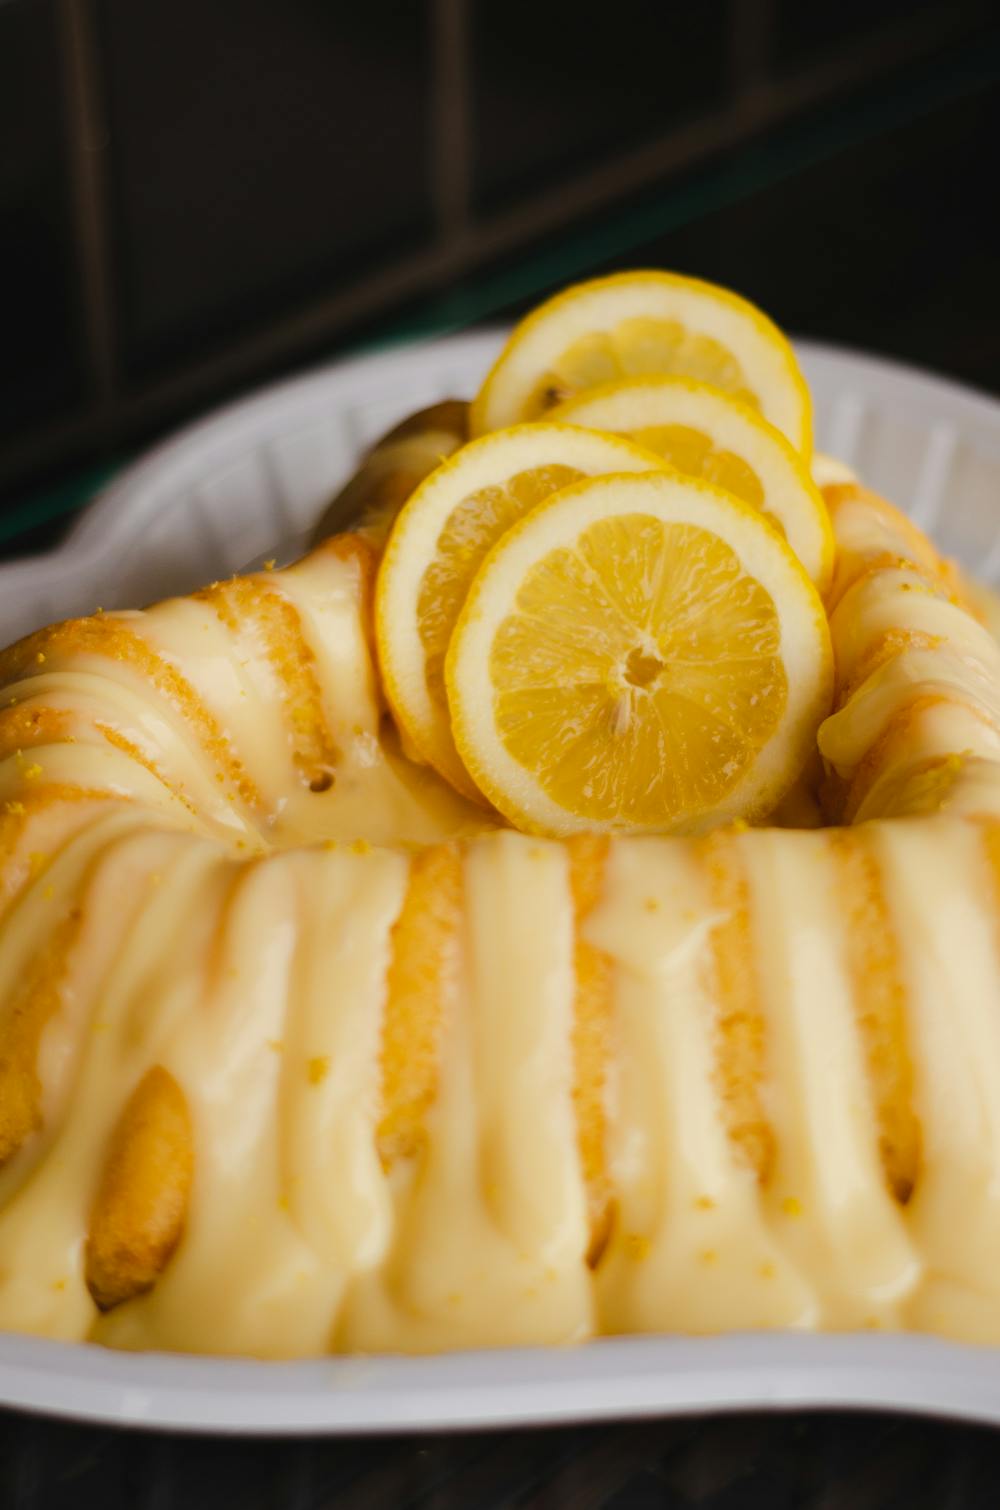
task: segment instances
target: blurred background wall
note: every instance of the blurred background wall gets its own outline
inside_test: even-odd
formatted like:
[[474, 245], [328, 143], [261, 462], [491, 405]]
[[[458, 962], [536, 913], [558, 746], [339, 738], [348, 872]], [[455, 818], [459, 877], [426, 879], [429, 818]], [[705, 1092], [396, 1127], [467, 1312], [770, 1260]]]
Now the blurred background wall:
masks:
[[616, 0], [599, 8], [494, 0], [0, 0], [0, 553], [43, 548], [109, 472], [159, 433], [258, 382], [351, 348], [505, 318], [562, 282], [615, 266], [658, 264], [721, 280], [758, 301], [791, 331], [890, 353], [1000, 391], [1000, 240], [995, 209], [1000, 123], [1000, 25], [996, 0]]

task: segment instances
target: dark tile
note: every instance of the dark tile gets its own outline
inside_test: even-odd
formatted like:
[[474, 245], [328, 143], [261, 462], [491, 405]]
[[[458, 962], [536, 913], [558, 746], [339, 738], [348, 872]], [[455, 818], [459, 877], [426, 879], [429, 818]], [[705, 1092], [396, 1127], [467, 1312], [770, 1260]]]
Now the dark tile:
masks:
[[393, 257], [429, 232], [427, 140], [429, 24], [425, 4], [372, 0], [354, 6], [319, 0], [215, 0], [210, 6], [198, 0], [99, 0], [111, 143], [110, 170], [125, 369], [133, 376], [198, 351], [322, 291], [344, 285], [363, 268]]
[[[6, 1510], [69, 1510], [91, 1505], [107, 1510], [367, 1510], [466, 1510], [562, 1510], [645, 1510], [877, 1510], [896, 1505], [912, 1510], [984, 1510], [995, 1505], [1000, 1436], [987, 1428], [909, 1418], [828, 1412], [749, 1415], [529, 1431], [291, 1442], [158, 1436], [32, 1420], [0, 1412], [0, 1502]], [[681, 1454], [662, 1451], [661, 1437], [675, 1442], [683, 1436]]]
[[695, 6], [656, 0], [616, 0], [612, 13], [597, 22], [586, 8], [572, 13], [557, 5], [539, 5], [536, 0], [480, 0], [470, 8], [473, 19], [473, 124], [474, 198], [477, 209], [488, 210], [558, 182], [561, 176], [610, 159], [615, 152], [658, 137], [683, 121], [711, 111], [728, 88], [728, 0], [703, 0]]
[[[852, 99], [788, 128], [795, 139], [823, 128], [815, 159], [789, 170], [786, 143], [751, 143], [692, 175], [675, 177], [628, 207], [630, 231], [621, 254], [607, 254], [606, 217], [580, 229], [580, 245], [589, 237], [600, 251], [585, 266], [578, 254], [559, 271], [559, 248], [554, 242], [541, 262], [552, 281], [490, 317], [515, 316], [572, 279], [635, 266], [660, 266], [716, 281], [750, 297], [790, 332], [896, 356], [1000, 393], [1000, 302], [996, 274], [1000, 256], [1000, 233], [983, 167], [1000, 148], [1000, 83], [939, 103], [902, 125], [864, 135], [838, 148], [832, 141], [842, 125], [852, 137], [861, 102]], [[643, 236], [630, 229], [644, 223], [652, 228]]]
[[734, 202], [711, 211], [633, 255], [631, 261], [651, 259], [732, 286], [763, 305], [786, 329], [842, 344], [858, 346], [938, 369], [1000, 391], [1000, 303], [996, 281], [1000, 236], [983, 175], [983, 160], [991, 160], [1000, 144], [1000, 87], [995, 85], [941, 106], [908, 124], [836, 152], [790, 176], [752, 188], [757, 164], [745, 159], [746, 188], [738, 188], [739, 168], [733, 163]]
[[[823, 60], [827, 49], [850, 47], [888, 26], [911, 20], [923, 12], [942, 11], [945, 7], [941, 0], [838, 0], [834, 3], [803, 4], [801, 0], [775, 0], [774, 16], [773, 55], [779, 71]], [[959, 12], [982, 13], [984, 7], [973, 0], [946, 0], [954, 19]], [[887, 49], [885, 61], [888, 66], [892, 61], [891, 51]]]
[[8, 0], [0, 5], [0, 305], [3, 311], [0, 365], [0, 439], [67, 406], [81, 395], [82, 379], [78, 356], [71, 226], [60, 65], [53, 0]]

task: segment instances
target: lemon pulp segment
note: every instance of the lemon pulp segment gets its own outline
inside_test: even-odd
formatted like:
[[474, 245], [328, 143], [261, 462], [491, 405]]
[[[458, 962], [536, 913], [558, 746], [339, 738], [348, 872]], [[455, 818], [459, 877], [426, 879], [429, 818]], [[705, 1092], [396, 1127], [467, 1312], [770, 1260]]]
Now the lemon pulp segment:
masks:
[[534, 468], [516, 474], [501, 485], [487, 485], [464, 498], [450, 514], [437, 540], [435, 553], [422, 576], [417, 602], [417, 629], [425, 657], [427, 686], [433, 702], [444, 711], [447, 707], [443, 666], [451, 632], [469, 584], [492, 544], [519, 518], [547, 496], [584, 475], [576, 468], [557, 464]]
[[787, 680], [779, 653], [780, 627], [773, 601], [761, 585], [744, 575], [735, 552], [716, 536], [693, 525], [667, 523], [640, 514], [599, 521], [582, 534], [574, 549], [555, 549], [531, 569], [517, 594], [516, 609], [502, 622], [489, 657], [498, 732], [512, 758], [535, 769], [547, 795], [582, 819], [647, 827], [714, 806], [730, 792], [776, 726], [787, 702]]
[[781, 527], [779, 521], [764, 508], [765, 494], [760, 478], [749, 464], [729, 450], [715, 448], [709, 435], [694, 426], [679, 424], [641, 426], [633, 435], [637, 442], [654, 451], [687, 475], [701, 477], [738, 497], [763, 513]]
[[536, 380], [525, 401], [525, 419], [538, 419], [571, 395], [617, 379], [654, 374], [680, 374], [711, 384], [758, 408], [760, 402], [736, 356], [722, 342], [687, 328], [679, 319], [625, 318], [607, 330], [592, 332], [569, 345]]

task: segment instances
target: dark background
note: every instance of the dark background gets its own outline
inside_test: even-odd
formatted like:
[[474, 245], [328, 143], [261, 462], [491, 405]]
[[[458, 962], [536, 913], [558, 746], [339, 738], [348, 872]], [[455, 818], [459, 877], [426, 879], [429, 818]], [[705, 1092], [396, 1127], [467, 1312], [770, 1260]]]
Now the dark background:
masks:
[[523, 0], [0, 0], [0, 551], [40, 549], [112, 469], [158, 434], [261, 381], [352, 347], [507, 316], [564, 281], [609, 267], [654, 263], [719, 279], [757, 300], [789, 329], [900, 356], [1000, 390], [1000, 304], [995, 206], [1000, 117], [1000, 24], [996, 0], [621, 0], [602, 6]]
[[988, 1428], [891, 1417], [826, 1412], [809, 1415], [748, 1415], [583, 1428], [315, 1442], [274, 1442], [181, 1438], [42, 1424], [0, 1414], [0, 1503], [4, 1510], [259, 1510], [994, 1510], [1000, 1501], [1000, 1437]]
[[[996, 4], [964, 0], [615, 0], [598, 7], [501, 0], [0, 0], [0, 553], [46, 549], [102, 479], [159, 433], [261, 381], [353, 348], [507, 317], [563, 282], [614, 266], [657, 264], [720, 280], [755, 299], [791, 331], [895, 355], [1000, 393], [1000, 246], [996, 210], [1000, 137], [1000, 29]], [[1000, 1436], [980, 1427], [831, 1413], [312, 1445], [164, 1438], [45, 1423], [0, 1413], [0, 1510], [198, 1510], [199, 1506], [307, 1510], [330, 1505], [653, 1507], [959, 1510], [1000, 1505]]]

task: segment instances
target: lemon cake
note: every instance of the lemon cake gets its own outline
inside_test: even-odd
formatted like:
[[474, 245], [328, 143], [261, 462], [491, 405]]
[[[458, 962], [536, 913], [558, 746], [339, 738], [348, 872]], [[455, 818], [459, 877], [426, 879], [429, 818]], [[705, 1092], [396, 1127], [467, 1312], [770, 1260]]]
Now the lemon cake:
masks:
[[1000, 1344], [1000, 697], [995, 610], [903, 515], [813, 448], [810, 397], [788, 341], [736, 295], [678, 276], [643, 272], [594, 281], [553, 299], [516, 328], [474, 403], [439, 403], [388, 435], [329, 510], [306, 557], [140, 611], [103, 612], [40, 630], [0, 654], [0, 1329], [115, 1346], [276, 1358], [578, 1341], [601, 1334], [741, 1328], [922, 1329]]
[[830, 626], [837, 668], [836, 706], [819, 731], [829, 828], [812, 833], [729, 825], [696, 837], [526, 837], [403, 754], [383, 714], [369, 625], [373, 551], [354, 536], [331, 539], [290, 569], [240, 578], [142, 612], [102, 613], [36, 633], [3, 654], [0, 1011], [0, 1326], [65, 1339], [269, 1357], [568, 1341], [604, 1332], [770, 1326], [928, 1328], [956, 1337], [1000, 1340], [1000, 1284], [991, 1258], [1000, 1235], [1000, 654], [927, 540], [885, 504], [850, 483], [828, 490], [838, 550]]

